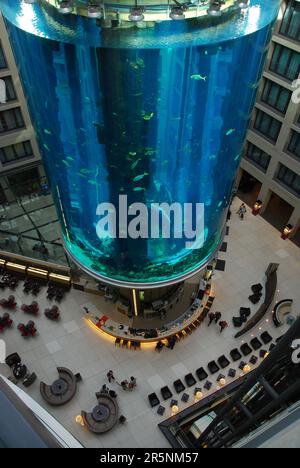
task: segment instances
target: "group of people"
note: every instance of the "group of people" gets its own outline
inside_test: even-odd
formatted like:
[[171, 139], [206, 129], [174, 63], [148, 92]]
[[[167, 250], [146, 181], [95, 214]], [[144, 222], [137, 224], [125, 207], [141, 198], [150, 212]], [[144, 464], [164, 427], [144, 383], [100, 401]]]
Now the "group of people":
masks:
[[212, 313], [212, 312], [208, 314], [209, 321], [208, 326], [209, 326], [214, 322], [220, 326], [220, 331], [221, 333], [229, 326], [227, 322], [223, 320], [221, 320], [222, 316], [221, 312]]
[[110, 371], [107, 374], [107, 378], [109, 382], [109, 383], [114, 382], [121, 386], [124, 391], [129, 390], [133, 390], [137, 385], [137, 379], [133, 376], [131, 376], [129, 382], [128, 380], [124, 380], [120, 383], [116, 381], [114, 374], [112, 370], [108, 370]]

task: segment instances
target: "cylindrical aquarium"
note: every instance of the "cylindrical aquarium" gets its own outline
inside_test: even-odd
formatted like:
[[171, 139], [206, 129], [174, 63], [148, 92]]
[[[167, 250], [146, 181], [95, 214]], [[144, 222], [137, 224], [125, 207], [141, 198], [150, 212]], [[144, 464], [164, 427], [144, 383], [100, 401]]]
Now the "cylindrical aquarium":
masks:
[[[63, 240], [67, 251], [73, 260], [87, 272], [107, 282], [133, 287], [152, 287], [179, 281], [197, 272], [211, 260], [222, 242], [227, 213], [247, 127], [259, 84], [273, 25], [278, 13], [279, 0], [232, 0], [222, 1], [192, 0], [186, 3], [168, 0], [122, 1], [74, 1], [42, 0], [35, 2], [0, 0], [1, 9], [6, 19], [12, 43], [61, 223]], [[138, 202], [146, 206], [204, 203], [204, 224], [202, 242], [188, 247], [185, 239], [178, 236], [178, 219], [172, 212], [158, 208], [160, 213], [171, 225], [170, 237], [145, 235], [134, 239], [119, 229], [116, 236], [103, 235], [100, 219], [100, 207], [104, 202], [116, 207], [116, 217], [120, 219], [119, 198], [126, 195], [128, 206]]]

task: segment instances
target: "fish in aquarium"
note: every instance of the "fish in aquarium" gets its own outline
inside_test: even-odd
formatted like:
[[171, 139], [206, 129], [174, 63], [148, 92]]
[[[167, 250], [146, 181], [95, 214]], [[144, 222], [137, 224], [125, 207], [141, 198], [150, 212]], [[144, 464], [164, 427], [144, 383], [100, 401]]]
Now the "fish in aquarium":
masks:
[[150, 174], [146, 172], [142, 174], [135, 177], [134, 176], [133, 182], [137, 182], [141, 180], [145, 177], [149, 175]]
[[146, 189], [142, 187], [136, 187], [132, 190], [136, 192], [142, 191], [145, 191]]
[[206, 82], [208, 78], [207, 76], [203, 76], [200, 74], [193, 74], [192, 76], [191, 74], [191, 79], [198, 81], [202, 81]]
[[232, 134], [237, 130], [233, 128], [231, 129], [230, 129], [226, 132], [226, 136], [230, 136]]
[[134, 170], [137, 166], [141, 160], [142, 159], [140, 159], [136, 160], [131, 166], [131, 169]]
[[154, 116], [155, 115], [154, 112], [150, 112], [152, 113], [142, 113], [142, 116], [145, 121], [150, 121]]
[[85, 168], [81, 168], [83, 169], [80, 169], [80, 173], [83, 174], [88, 174], [93, 173], [93, 171]]

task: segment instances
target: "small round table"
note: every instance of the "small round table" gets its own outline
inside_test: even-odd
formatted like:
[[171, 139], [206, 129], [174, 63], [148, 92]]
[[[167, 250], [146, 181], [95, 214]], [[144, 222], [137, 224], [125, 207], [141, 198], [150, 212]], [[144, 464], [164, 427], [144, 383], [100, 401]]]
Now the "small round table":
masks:
[[92, 414], [93, 419], [97, 422], [102, 422], [107, 420], [110, 415], [110, 411], [108, 407], [106, 405], [100, 404], [93, 409]]
[[65, 394], [66, 393], [68, 389], [68, 385], [66, 381], [62, 379], [57, 379], [51, 386], [51, 390], [53, 394], [57, 396], [61, 396]]

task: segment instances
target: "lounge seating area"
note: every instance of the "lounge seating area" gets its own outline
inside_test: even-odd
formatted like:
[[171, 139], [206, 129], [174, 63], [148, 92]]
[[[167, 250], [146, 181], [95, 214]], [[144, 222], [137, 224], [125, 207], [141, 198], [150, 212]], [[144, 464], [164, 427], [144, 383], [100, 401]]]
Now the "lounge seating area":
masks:
[[283, 325], [284, 324], [284, 320], [287, 316], [291, 314], [292, 310], [293, 300], [291, 299], [286, 299], [281, 301], [276, 304], [272, 313], [273, 322], [274, 324], [277, 328]]
[[[263, 304], [259, 308], [257, 312], [253, 316], [246, 324], [235, 336], [235, 338], [239, 338], [248, 332], [256, 326], [263, 318], [267, 312], [270, 306], [274, 299], [277, 288], [277, 271], [280, 264], [274, 263], [270, 263], [266, 271], [265, 297]], [[255, 285], [251, 287], [255, 289], [257, 296], [262, 293], [257, 291], [261, 291], [261, 285]]]
[[84, 424], [90, 432], [97, 434], [102, 434], [111, 430], [118, 422], [119, 408], [116, 398], [111, 397], [109, 394], [100, 392], [96, 394], [97, 404], [90, 413], [81, 410], [81, 416], [83, 420]]
[[80, 378], [75, 376], [69, 369], [62, 367], [57, 368], [59, 378], [52, 383], [52, 385], [48, 385], [43, 382], [40, 383], [40, 392], [42, 397], [49, 405], [56, 406], [60, 406], [64, 405], [73, 399], [76, 393], [77, 389], [77, 383]]
[[[233, 379], [236, 378], [237, 370], [231, 367], [225, 373], [224, 371], [230, 366], [231, 362], [238, 364], [238, 369], [245, 373], [245, 366], [254, 366], [258, 363], [259, 359], [264, 359], [275, 346], [273, 343], [269, 346], [269, 351], [260, 348], [264, 345], [271, 343], [273, 340], [272, 336], [267, 332], [263, 332], [259, 337], [254, 337], [249, 344], [243, 343], [240, 350], [236, 348], [230, 351], [230, 360], [224, 355], [220, 356], [215, 362], [215, 360], [208, 363], [207, 367], [211, 375], [219, 374], [216, 380], [216, 384], [223, 386], [227, 378]], [[197, 386], [197, 381], [192, 372], [184, 375], [184, 382], [179, 378], [173, 382], [173, 386], [177, 395], [181, 394], [181, 401], [187, 403], [191, 396], [184, 390]], [[212, 381], [208, 380], [209, 375], [202, 366], [195, 371], [195, 373], [199, 382], [204, 382], [203, 389], [209, 392], [214, 385]], [[148, 395], [148, 399], [151, 407], [159, 406], [157, 413], [163, 417], [165, 409], [161, 404], [160, 400], [155, 392]], [[164, 386], [160, 391], [163, 401], [171, 400], [170, 405], [173, 406], [174, 404], [173, 394], [168, 386]], [[202, 394], [202, 390], [199, 386], [194, 389], [194, 396], [197, 392]], [[252, 353], [260, 349], [259, 358]], [[248, 362], [242, 359], [246, 357], [251, 355]]]
[[13, 353], [5, 358], [5, 362], [7, 366], [11, 369], [12, 375], [8, 377], [9, 380], [17, 386], [21, 381], [25, 388], [28, 388], [36, 381], [37, 377], [35, 373], [29, 371], [27, 366], [23, 363], [21, 358], [18, 353]]

